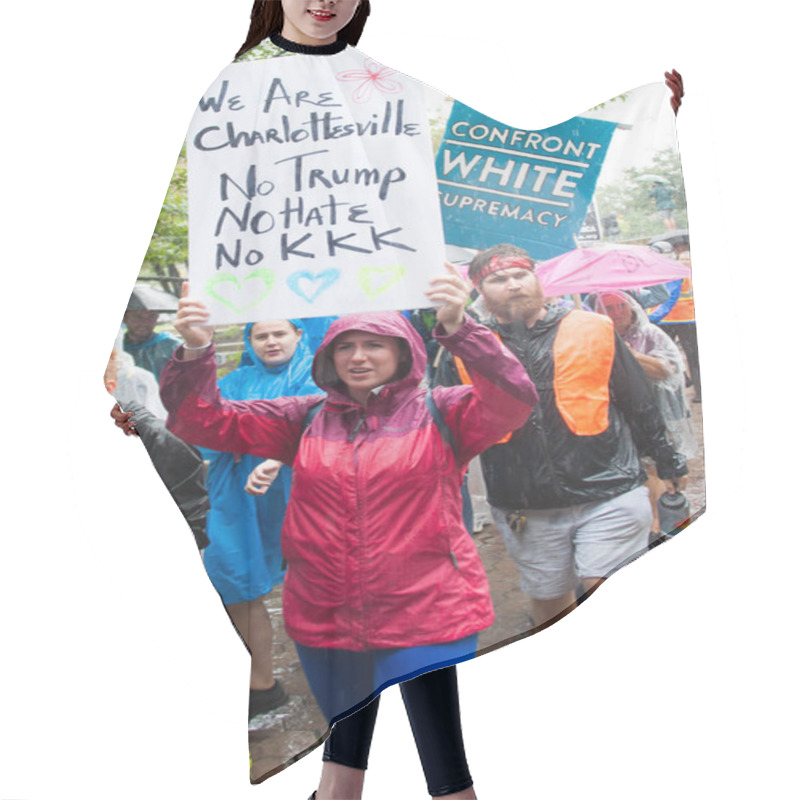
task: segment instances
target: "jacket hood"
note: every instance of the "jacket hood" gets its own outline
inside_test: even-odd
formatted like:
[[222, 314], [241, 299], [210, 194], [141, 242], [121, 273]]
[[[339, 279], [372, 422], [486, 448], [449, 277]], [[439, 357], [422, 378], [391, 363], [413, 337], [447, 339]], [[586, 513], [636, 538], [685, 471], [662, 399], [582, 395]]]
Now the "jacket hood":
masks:
[[243, 338], [244, 350], [239, 365], [240, 367], [256, 365], [269, 372], [279, 372], [287, 368], [295, 358], [299, 360], [310, 358], [311, 354], [308, 347], [307, 336], [301, 319], [287, 319], [302, 335], [292, 358], [282, 364], [278, 364], [269, 366], [262, 362], [255, 352], [251, 342], [251, 333], [255, 323], [251, 322], [246, 324], [243, 331]]
[[[244, 335], [244, 349], [239, 366], [219, 381], [219, 387], [223, 397], [227, 399], [240, 401], [319, 393], [311, 379], [312, 356], [308, 349], [305, 333], [301, 337], [294, 354], [288, 362], [276, 365], [267, 365], [257, 357], [250, 341], [253, 323], [245, 326]], [[299, 320], [290, 320], [298, 329], [303, 330]]]
[[677, 390], [683, 389], [683, 360], [676, 344], [667, 334], [656, 325], [650, 322], [644, 309], [631, 295], [623, 291], [614, 290], [599, 293], [592, 301], [596, 312], [608, 316], [604, 303], [604, 298], [615, 298], [626, 303], [632, 311], [631, 322], [620, 338], [635, 351], [669, 363], [672, 367], [672, 375], [661, 379], [651, 379], [654, 383]]
[[314, 358], [312, 373], [315, 383], [325, 391], [338, 390], [346, 393], [346, 388], [336, 373], [333, 362], [331, 345], [338, 336], [349, 331], [354, 331], [398, 338], [406, 343], [411, 355], [411, 364], [405, 371], [401, 366], [401, 376], [390, 383], [393, 388], [400, 389], [419, 385], [425, 375], [426, 353], [423, 340], [410, 323], [402, 314], [395, 312], [375, 312], [344, 316], [332, 323], [323, 341]]
[[595, 311], [606, 316], [610, 316], [605, 308], [604, 299], [614, 298], [626, 304], [630, 309], [632, 313], [631, 321], [626, 331], [622, 334], [622, 338], [627, 341], [630, 337], [635, 337], [647, 328], [650, 323], [646, 313], [640, 304], [629, 293], [619, 290], [609, 290], [596, 293], [589, 301]]

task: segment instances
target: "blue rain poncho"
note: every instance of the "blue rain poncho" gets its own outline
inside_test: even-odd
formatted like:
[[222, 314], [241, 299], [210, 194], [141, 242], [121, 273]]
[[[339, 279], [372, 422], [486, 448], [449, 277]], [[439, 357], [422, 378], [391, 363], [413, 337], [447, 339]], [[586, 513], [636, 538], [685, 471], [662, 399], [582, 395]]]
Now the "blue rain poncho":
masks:
[[[282, 466], [277, 477], [265, 495], [258, 497], [247, 494], [244, 489], [249, 473], [264, 460], [250, 455], [238, 456], [204, 449], [203, 454], [210, 462], [207, 484], [211, 509], [206, 523], [210, 543], [204, 554], [204, 563], [210, 579], [226, 605], [254, 600], [268, 593], [283, 580], [284, 572], [281, 550], [281, 530], [291, 484], [291, 468]], [[283, 365], [267, 366], [257, 357], [250, 342], [251, 323], [244, 330], [245, 364], [218, 381], [222, 397], [232, 400], [272, 399], [285, 396], [321, 394], [311, 377], [312, 356], [303, 335], [300, 340], [292, 359]], [[296, 327], [302, 330], [301, 320], [291, 320]]]

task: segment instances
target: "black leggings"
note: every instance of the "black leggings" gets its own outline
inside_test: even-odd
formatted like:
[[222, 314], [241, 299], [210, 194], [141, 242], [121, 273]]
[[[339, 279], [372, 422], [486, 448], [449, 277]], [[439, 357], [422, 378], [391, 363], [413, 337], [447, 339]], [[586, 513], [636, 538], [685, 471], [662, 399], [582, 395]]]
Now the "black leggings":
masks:
[[[424, 674], [400, 684], [400, 688], [424, 772], [430, 796], [436, 797], [464, 790], [473, 785], [466, 759], [461, 729], [456, 667], [452, 666]], [[370, 748], [380, 700], [379, 695], [371, 703], [355, 713], [335, 723], [324, 748], [323, 760], [366, 771]]]

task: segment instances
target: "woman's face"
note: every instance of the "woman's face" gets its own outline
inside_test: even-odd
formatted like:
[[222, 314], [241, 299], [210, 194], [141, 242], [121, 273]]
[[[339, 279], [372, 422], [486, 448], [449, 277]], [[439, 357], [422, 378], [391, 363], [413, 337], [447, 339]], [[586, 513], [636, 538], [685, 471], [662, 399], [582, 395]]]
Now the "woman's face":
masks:
[[633, 319], [633, 311], [629, 304], [623, 299], [614, 295], [606, 295], [600, 297], [600, 304], [599, 309], [613, 321], [616, 332], [623, 335], [630, 325]]
[[306, 45], [321, 45], [330, 44], [336, 41], [338, 32], [349, 23], [356, 11], [359, 0], [281, 0], [284, 19], [282, 34], [285, 38], [296, 43]]
[[254, 324], [251, 330], [250, 341], [256, 355], [264, 364], [272, 366], [288, 362], [294, 355], [302, 334], [287, 320], [277, 320], [279, 321], [259, 322]]
[[365, 403], [372, 389], [383, 385], [393, 380], [400, 364], [401, 348], [400, 342], [394, 337], [354, 331], [348, 331], [337, 337], [332, 346], [333, 361], [337, 375], [347, 386], [350, 396], [358, 402]]

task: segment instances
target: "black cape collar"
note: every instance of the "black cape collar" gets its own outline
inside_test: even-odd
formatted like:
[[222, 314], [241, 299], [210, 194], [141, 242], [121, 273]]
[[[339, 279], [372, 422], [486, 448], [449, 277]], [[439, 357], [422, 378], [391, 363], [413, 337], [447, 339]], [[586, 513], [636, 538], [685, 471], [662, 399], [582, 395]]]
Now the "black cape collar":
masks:
[[278, 33], [270, 35], [270, 39], [273, 44], [288, 52], [313, 55], [332, 55], [343, 51], [347, 46], [347, 41], [341, 38], [331, 44], [323, 45], [305, 45], [296, 43], [289, 40]]

